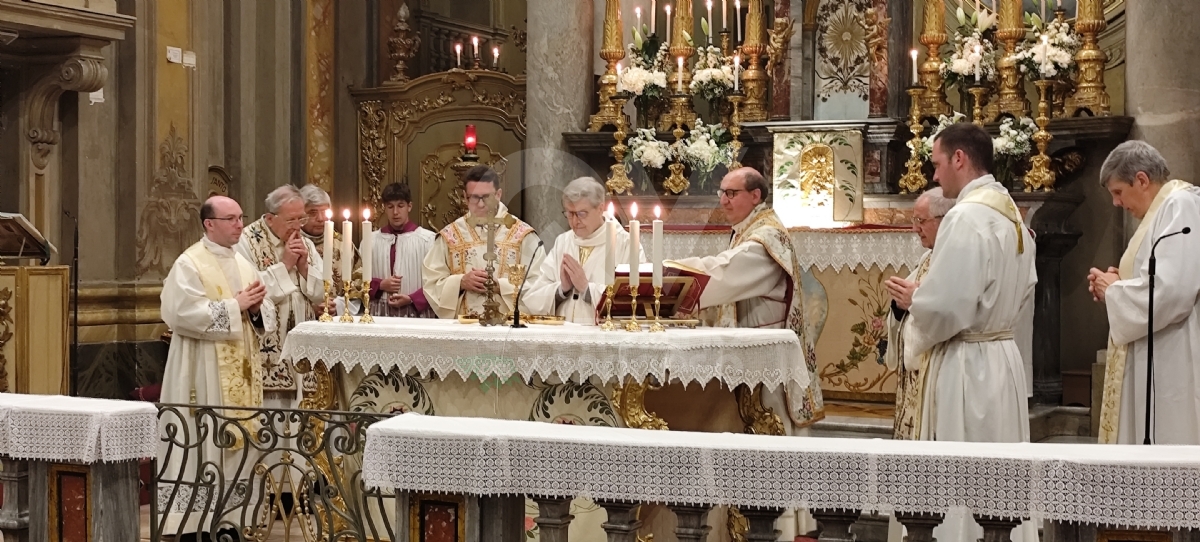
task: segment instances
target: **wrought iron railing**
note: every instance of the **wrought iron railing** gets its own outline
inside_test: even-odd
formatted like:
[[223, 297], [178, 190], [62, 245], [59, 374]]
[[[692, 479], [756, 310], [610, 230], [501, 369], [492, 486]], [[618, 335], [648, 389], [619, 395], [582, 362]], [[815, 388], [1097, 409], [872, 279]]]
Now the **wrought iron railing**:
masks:
[[161, 441], [151, 480], [150, 533], [152, 542], [181, 538], [192, 533], [209, 533], [206, 538], [222, 542], [276, 540], [312, 542], [394, 540], [395, 496], [389, 492], [366, 488], [361, 481], [360, 467], [367, 426], [390, 415], [370, 413], [277, 409], [229, 409], [196, 405], [162, 404], [159, 411]]

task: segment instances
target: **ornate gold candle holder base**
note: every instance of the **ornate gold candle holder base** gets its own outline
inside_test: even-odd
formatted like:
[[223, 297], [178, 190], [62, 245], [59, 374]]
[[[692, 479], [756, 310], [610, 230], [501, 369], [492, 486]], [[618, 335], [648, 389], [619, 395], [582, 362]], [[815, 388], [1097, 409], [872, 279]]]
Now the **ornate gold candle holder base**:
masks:
[[614, 135], [616, 142], [612, 149], [615, 162], [611, 167], [611, 174], [605, 185], [610, 194], [632, 194], [633, 182], [628, 176], [628, 169], [624, 162], [624, 158], [628, 148], [624, 143], [627, 134], [626, 130], [628, 119], [623, 110], [627, 100], [631, 97], [630, 93], [623, 91], [612, 95], [611, 102], [617, 109], [619, 113], [616, 123], [616, 131]]
[[1098, 46], [1098, 37], [1107, 27], [1100, 0], [1082, 0], [1078, 5], [1075, 29], [1080, 35], [1083, 43], [1074, 58], [1077, 68], [1077, 84], [1074, 94], [1065, 101], [1065, 116], [1070, 117], [1077, 116], [1080, 111], [1088, 111], [1094, 116], [1110, 116], [1110, 97], [1106, 90], [1105, 75], [1106, 53]]
[[624, 330], [630, 332], [641, 332], [641, 325], [638, 321], [636, 316], [637, 300], [637, 285], [630, 283], [631, 299], [631, 312], [630, 319], [624, 323]]
[[731, 152], [732, 160], [729, 167], [730, 170], [736, 169], [742, 167], [739, 157], [742, 145], [739, 139], [741, 131], [740, 124], [740, 107], [745, 98], [744, 94], [740, 92], [736, 92], [726, 96], [732, 107], [732, 112], [729, 129], [732, 138], [731, 145]]
[[1035, 84], [1039, 92], [1038, 115], [1034, 120], [1040, 129], [1031, 136], [1038, 149], [1038, 153], [1030, 158], [1031, 167], [1024, 179], [1024, 192], [1043, 191], [1053, 191], [1056, 180], [1056, 176], [1050, 166], [1051, 160], [1046, 151], [1053, 136], [1045, 129], [1050, 120], [1050, 101], [1048, 93], [1055, 82], [1051, 80], [1036, 80]]
[[973, 99], [973, 123], [981, 127], [986, 123], [984, 110], [987, 103], [987, 96], [990, 89], [987, 86], [978, 85], [967, 88]]
[[[672, 132], [676, 142], [680, 142], [685, 134], [683, 126], [690, 122], [691, 127], [695, 125], [695, 113], [690, 110], [691, 99], [690, 95], [682, 94], [676, 94], [671, 97], [672, 104], [671, 115], [673, 126]], [[684, 167], [677, 156], [675, 162], [669, 165], [671, 175], [664, 181], [663, 185], [671, 194], [685, 194], [691, 182], [682, 174]]]
[[353, 283], [349, 280], [343, 280], [346, 303], [346, 307], [338, 321], [341, 323], [352, 323], [355, 321], [349, 310], [349, 301], [352, 297], [352, 293], [354, 289]]
[[660, 317], [660, 300], [662, 288], [661, 286], [654, 286], [654, 318], [649, 327], [649, 332], [664, 332], [666, 328], [661, 322]]
[[333, 305], [333, 301], [331, 297], [331, 281], [323, 281], [324, 287], [324, 302], [322, 315], [317, 319], [321, 322], [332, 322], [333, 319], [330, 313]]
[[617, 325], [612, 319], [612, 311], [613, 297], [615, 292], [613, 284], [606, 287], [606, 293], [605, 312], [606, 314], [604, 322], [599, 326], [602, 331], [614, 331], [617, 329]]
[[360, 299], [363, 305], [363, 315], [359, 318], [358, 323], [363, 324], [367, 324], [374, 323], [374, 320], [370, 313], [370, 282], [364, 281]]
[[902, 194], [915, 193], [919, 191], [926, 185], [927, 181], [921, 172], [922, 160], [920, 156], [919, 148], [923, 144], [922, 137], [923, 127], [921, 123], [921, 110], [920, 97], [928, 90], [924, 87], [910, 87], [907, 91], [911, 98], [912, 102], [910, 113], [910, 130], [913, 135], [910, 145], [910, 157], [906, 163], [907, 171], [901, 178], [899, 182]]

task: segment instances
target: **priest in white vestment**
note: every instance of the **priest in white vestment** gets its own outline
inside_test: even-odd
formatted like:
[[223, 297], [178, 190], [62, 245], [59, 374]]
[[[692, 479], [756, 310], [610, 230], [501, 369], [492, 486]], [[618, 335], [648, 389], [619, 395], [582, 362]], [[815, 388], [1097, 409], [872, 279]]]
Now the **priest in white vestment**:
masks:
[[[1100, 181], [1112, 195], [1114, 205], [1124, 208], [1141, 221], [1116, 269], [1091, 269], [1088, 286], [1097, 300], [1106, 304], [1110, 333], [1099, 439], [1101, 443], [1142, 444], [1145, 436], [1149, 294], [1151, 266], [1149, 259], [1155, 240], [1164, 239], [1154, 253], [1154, 349], [1150, 439], [1155, 444], [1200, 445], [1200, 320], [1200, 231], [1200, 189], [1182, 180], [1172, 180], [1164, 158], [1155, 148], [1141, 141], [1127, 141], [1113, 150], [1101, 168]], [[1163, 237], [1190, 228], [1189, 233]]]
[[425, 295], [421, 278], [422, 262], [431, 249], [436, 235], [431, 231], [421, 227], [411, 220], [412, 198], [408, 184], [392, 183], [382, 189], [381, 197], [386, 224], [373, 235], [371, 291], [371, 314], [384, 316], [437, 318]]
[[[427, 300], [439, 318], [476, 317], [484, 313], [486, 271], [487, 231], [483, 225], [470, 225], [467, 218], [511, 221], [511, 225], [500, 225], [495, 234], [495, 249], [497, 256], [494, 273], [501, 312], [512, 313], [517, 288], [512, 279], [535, 281], [544, 253], [540, 240], [532, 227], [510, 215], [502, 200], [499, 176], [488, 166], [481, 165], [468, 170], [463, 179], [469, 214], [457, 219], [439, 232], [432, 248], [423, 261], [422, 281]], [[512, 272], [524, 269], [524, 277]], [[530, 312], [523, 300], [522, 311]]]
[[[596, 325], [596, 306], [605, 292], [605, 256], [607, 244], [607, 224], [615, 219], [607, 216], [602, 208], [606, 192], [604, 186], [590, 176], [573, 180], [564, 188], [562, 200], [564, 212], [571, 229], [559, 235], [547, 257], [543, 259], [536, 282], [529, 284], [521, 299], [533, 314], [551, 314], [564, 317], [566, 321], [587, 325]], [[628, 246], [629, 234], [624, 228], [616, 227], [616, 253], [622, 262], [628, 262], [629, 250]], [[643, 252], [639, 257], [644, 263], [646, 259]]]
[[[331, 218], [327, 213], [331, 208], [331, 201], [328, 193], [315, 184], [307, 184], [299, 190], [304, 202], [306, 221], [300, 228], [301, 235], [314, 245], [322, 261], [322, 270], [326, 266], [332, 266], [331, 296], [336, 306], [330, 308], [331, 315], [338, 315], [345, 306], [344, 285], [341, 273], [341, 232], [334, 228], [334, 242], [329, 253], [324, 245], [324, 224]], [[351, 254], [352, 262], [352, 274], [361, 274], [361, 262], [356, 254]], [[355, 299], [350, 302], [351, 314], [359, 314], [361, 310], [361, 300]], [[319, 315], [323, 312], [324, 300], [314, 305], [314, 314]]]
[[[262, 366], [258, 344], [260, 335], [274, 331], [275, 309], [257, 270], [233, 248], [243, 229], [242, 209], [234, 200], [216, 195], [204, 203], [199, 212], [206, 235], [177, 258], [163, 284], [160, 314], [172, 332], [161, 397], [162, 403], [187, 404], [217, 407], [217, 415], [236, 417], [247, 415], [233, 407], [261, 407], [263, 398]], [[214, 517], [215, 496], [202, 493], [184, 522], [193, 487], [179, 484], [198, 483], [197, 466], [210, 461], [221, 473], [232, 476], [245, 449], [239, 445], [221, 450], [214, 445], [210, 422], [203, 445], [187, 450], [187, 464], [183, 456], [186, 450], [173, 449], [158, 488], [163, 500], [177, 493], [166, 509], [165, 535], [211, 531], [220, 517]], [[161, 422], [179, 429], [176, 440], [194, 445], [200, 438], [188, 407], [164, 412]], [[250, 423], [240, 437], [250, 436], [255, 428]], [[165, 444], [160, 446], [159, 459], [167, 458]], [[233, 480], [226, 480], [226, 487], [231, 493]], [[208, 515], [202, 526], [199, 518], [207, 511]]]
[[[306, 221], [303, 199], [298, 189], [291, 185], [283, 185], [270, 193], [266, 199], [267, 213], [244, 229], [236, 249], [261, 272], [268, 296], [277, 308], [276, 331], [261, 338], [261, 350], [264, 355], [264, 405], [271, 408], [298, 408], [305, 392], [315, 395], [317, 382], [311, 373], [305, 373], [302, 379], [290, 363], [283, 362], [279, 357], [282, 345], [288, 332], [297, 324], [314, 318], [313, 305], [323, 302], [322, 260], [314, 245], [300, 234], [300, 228]], [[325, 408], [330, 405], [305, 405], [311, 408]]]

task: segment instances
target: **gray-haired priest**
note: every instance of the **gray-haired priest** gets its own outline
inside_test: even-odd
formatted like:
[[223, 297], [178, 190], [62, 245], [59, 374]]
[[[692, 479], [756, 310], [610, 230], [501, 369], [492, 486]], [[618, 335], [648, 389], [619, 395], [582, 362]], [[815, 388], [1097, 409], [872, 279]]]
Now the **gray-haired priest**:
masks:
[[[605, 291], [605, 253], [607, 244], [606, 225], [609, 220], [602, 209], [606, 191], [598, 181], [589, 177], [582, 177], [571, 181], [564, 190], [562, 200], [565, 215], [571, 229], [559, 235], [547, 257], [542, 261], [541, 270], [535, 282], [530, 284], [523, 297], [530, 310], [537, 314], [556, 314], [571, 322], [588, 325], [596, 325], [596, 306]], [[628, 262], [628, 232], [623, 228], [616, 228], [616, 252], [624, 262]], [[647, 261], [643, 252], [641, 261]]]

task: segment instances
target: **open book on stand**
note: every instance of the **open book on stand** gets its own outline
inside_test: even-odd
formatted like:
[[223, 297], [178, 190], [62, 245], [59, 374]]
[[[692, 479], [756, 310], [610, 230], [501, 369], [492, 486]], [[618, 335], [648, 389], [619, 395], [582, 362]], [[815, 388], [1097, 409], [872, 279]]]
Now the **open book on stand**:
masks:
[[[694, 269], [686, 268], [674, 262], [666, 261], [663, 267], [663, 283], [660, 301], [661, 319], [692, 318], [697, 313], [700, 297], [710, 278], [707, 274]], [[629, 277], [629, 265], [617, 265], [614, 287], [614, 299], [612, 309], [612, 318], [628, 318], [632, 312]], [[644, 263], [639, 266], [640, 277], [637, 292], [637, 314], [639, 318], [652, 318], [654, 313], [654, 289], [652, 283], [652, 264]], [[596, 304], [598, 321], [604, 321], [607, 293]]]

